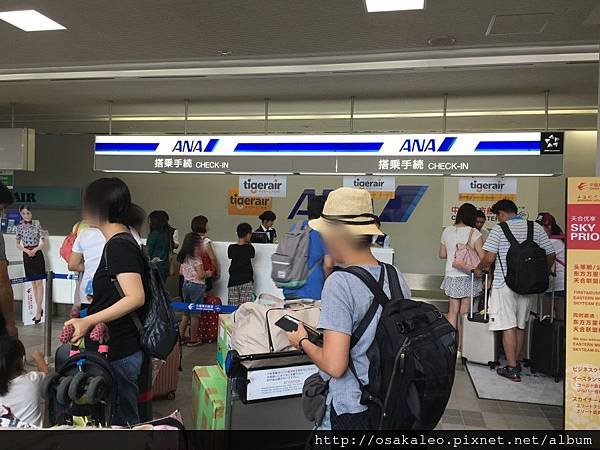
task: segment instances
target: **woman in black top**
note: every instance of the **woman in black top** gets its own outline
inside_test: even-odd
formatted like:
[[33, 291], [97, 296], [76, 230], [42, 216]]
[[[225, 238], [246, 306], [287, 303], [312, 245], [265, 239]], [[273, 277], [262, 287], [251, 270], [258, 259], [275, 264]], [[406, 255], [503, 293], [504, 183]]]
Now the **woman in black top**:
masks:
[[[86, 347], [93, 347], [93, 343], [89, 341], [89, 333], [98, 323], [107, 323], [110, 337], [107, 343], [109, 347], [108, 358], [114, 373], [118, 389], [118, 401], [117, 410], [113, 423], [119, 425], [131, 425], [139, 422], [137, 399], [139, 391], [138, 382], [143, 360], [139, 333], [130, 315], [145, 305], [148, 275], [141, 250], [131, 235], [126, 223], [130, 213], [131, 201], [129, 189], [123, 181], [117, 178], [103, 178], [95, 181], [87, 187], [83, 202], [83, 218], [89, 225], [100, 229], [106, 239], [103, 257], [93, 280], [94, 299], [85, 318], [68, 320], [65, 325], [71, 324], [76, 328], [71, 342], [76, 343], [82, 338], [86, 338]], [[124, 296], [120, 295], [115, 284], [115, 278], [121, 288]]]

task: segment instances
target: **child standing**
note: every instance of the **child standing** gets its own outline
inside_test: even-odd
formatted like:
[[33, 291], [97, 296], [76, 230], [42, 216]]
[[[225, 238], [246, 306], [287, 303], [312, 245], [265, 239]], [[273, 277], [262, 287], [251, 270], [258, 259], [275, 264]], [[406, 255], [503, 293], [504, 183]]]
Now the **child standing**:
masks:
[[[205, 279], [212, 276], [211, 272], [204, 269], [201, 256], [201, 239], [194, 233], [188, 233], [185, 237], [180, 251], [177, 257], [180, 267], [180, 274], [183, 278], [182, 292], [183, 296], [183, 301], [187, 303], [202, 303], [206, 292], [206, 286]], [[182, 341], [185, 341], [185, 334], [187, 327], [190, 322], [190, 339], [187, 345], [191, 347], [200, 346], [202, 342], [198, 335], [200, 322], [198, 314], [191, 316], [186, 312], [180, 324], [179, 330]]]
[[228, 247], [228, 257], [231, 261], [229, 271], [228, 294], [228, 304], [233, 305], [239, 305], [245, 302], [253, 301], [254, 291], [253, 269], [251, 260], [255, 257], [255, 249], [250, 243], [252, 235], [252, 227], [247, 223], [238, 224], [237, 230], [238, 242]]
[[48, 371], [48, 367], [41, 352], [37, 351], [31, 354], [37, 366], [37, 371], [26, 372], [24, 368], [26, 360], [24, 346], [17, 338], [9, 336], [0, 336], [0, 404], [9, 407], [13, 415], [20, 420], [28, 424], [39, 427], [43, 426], [43, 412], [41, 400], [41, 384]]

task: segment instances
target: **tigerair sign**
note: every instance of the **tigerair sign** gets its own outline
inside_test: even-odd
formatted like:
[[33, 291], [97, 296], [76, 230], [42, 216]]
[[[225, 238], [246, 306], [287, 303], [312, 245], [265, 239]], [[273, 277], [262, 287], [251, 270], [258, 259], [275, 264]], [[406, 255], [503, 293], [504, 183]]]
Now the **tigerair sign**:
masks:
[[239, 194], [243, 196], [256, 197], [286, 197], [287, 181], [287, 176], [253, 175], [255, 176], [239, 176]]
[[509, 199], [515, 201], [517, 197], [517, 179], [508, 177], [482, 177], [477, 178], [461, 178], [459, 181], [459, 201], [468, 202], [474, 202], [481, 201], [494, 202], [503, 199]]

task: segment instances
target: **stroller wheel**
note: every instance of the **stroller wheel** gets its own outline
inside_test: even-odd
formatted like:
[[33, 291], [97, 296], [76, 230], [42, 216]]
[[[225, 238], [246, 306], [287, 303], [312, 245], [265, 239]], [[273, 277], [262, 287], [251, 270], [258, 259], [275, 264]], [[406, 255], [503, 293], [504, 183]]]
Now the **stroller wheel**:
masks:
[[54, 372], [48, 376], [46, 376], [42, 382], [41, 388], [41, 392], [42, 398], [46, 400], [50, 399], [54, 395], [58, 380], [59, 380], [60, 376], [58, 373]]
[[70, 400], [68, 393], [69, 387], [71, 382], [73, 378], [72, 376], [66, 376], [68, 377], [63, 377], [59, 380], [58, 385], [56, 389], [56, 398], [58, 402], [63, 405], [69, 404]]
[[89, 378], [89, 382], [85, 390], [85, 395], [89, 404], [95, 404], [99, 402], [104, 397], [105, 393], [105, 382], [104, 378], [100, 376]]
[[68, 392], [68, 396], [73, 402], [78, 402], [84, 393], [85, 391], [85, 385], [89, 376], [85, 372], [81, 372], [76, 373], [69, 385]]

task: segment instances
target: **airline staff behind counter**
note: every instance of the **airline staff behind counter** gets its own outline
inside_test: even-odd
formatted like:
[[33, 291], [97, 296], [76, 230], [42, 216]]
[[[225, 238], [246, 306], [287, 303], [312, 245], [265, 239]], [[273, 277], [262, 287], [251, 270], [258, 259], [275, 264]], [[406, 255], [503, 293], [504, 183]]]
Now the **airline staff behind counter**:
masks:
[[[263, 212], [258, 218], [261, 220], [261, 224], [255, 231], [253, 235], [252, 242], [259, 243], [277, 243], [277, 235], [276, 230], [272, 227], [276, 219], [276, 214], [272, 211], [268, 210]], [[262, 239], [258, 239], [256, 235], [261, 235]]]

